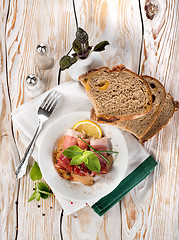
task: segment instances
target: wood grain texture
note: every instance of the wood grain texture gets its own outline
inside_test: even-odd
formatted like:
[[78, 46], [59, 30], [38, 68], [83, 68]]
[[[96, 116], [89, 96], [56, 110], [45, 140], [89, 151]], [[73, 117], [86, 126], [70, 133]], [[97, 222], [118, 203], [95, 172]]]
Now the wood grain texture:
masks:
[[[30, 99], [25, 92], [24, 84], [26, 76], [30, 73], [35, 73], [46, 85], [46, 90], [56, 86], [59, 67], [59, 59], [68, 52], [75, 37], [76, 27], [71, 0], [56, 0], [52, 1], [44, 0], [35, 1], [31, 0], [10, 0], [9, 15], [8, 13], [8, 1], [1, 1], [0, 6], [1, 19], [0, 24], [1, 35], [0, 42], [1, 65], [0, 72], [0, 118], [1, 122], [0, 133], [0, 175], [0, 189], [3, 193], [2, 200], [0, 198], [0, 239], [15, 239], [16, 229], [16, 207], [15, 203], [18, 184], [14, 175], [14, 168], [19, 159], [16, 147], [21, 158], [25, 150], [22, 140], [17, 131], [13, 132], [16, 144], [13, 139], [11, 127], [11, 112]], [[178, 183], [178, 134], [179, 130], [178, 113], [175, 113], [174, 117], [162, 131], [144, 145], [156, 158], [159, 165], [153, 173], [133, 190], [120, 202], [107, 212], [103, 217], [99, 217], [93, 210], [87, 207], [70, 216], [63, 216], [62, 231], [64, 240], [86, 240], [96, 239], [100, 240], [127, 239], [178, 239]], [[145, 0], [141, 0], [141, 6], [144, 25], [144, 38], [141, 67], [140, 65], [140, 52], [142, 37], [142, 27], [139, 8], [139, 1], [127, 0], [97, 0], [93, 1], [87, 0], [77, 0], [76, 7], [79, 25], [89, 33], [90, 45], [95, 45], [102, 40], [107, 40], [111, 43], [102, 54], [105, 65], [111, 66], [121, 63], [135, 72], [141, 69], [141, 74], [147, 74], [157, 78], [164, 84], [166, 88], [176, 100], [179, 86], [178, 73], [178, 51], [177, 47], [179, 42], [178, 32], [179, 8], [177, 0], [155, 2], [157, 6], [154, 10], [157, 12], [151, 20], [146, 17]], [[27, 170], [28, 174], [20, 181], [18, 199], [18, 239], [37, 239], [60, 239], [59, 229], [61, 208], [54, 196], [39, 202], [40, 208], [37, 202], [33, 201], [28, 204], [28, 197], [32, 194], [34, 183], [30, 180], [29, 173], [33, 161], [31, 158], [30, 165]], [[54, 67], [46, 71], [39, 70], [34, 63], [36, 45], [42, 42], [49, 45], [55, 61]], [[61, 78], [61, 83], [69, 81], [68, 71], [63, 71]], [[7, 75], [6, 72], [6, 59], [7, 61]]]
[[[8, 21], [7, 26], [7, 33], [8, 72], [10, 93], [12, 101], [12, 111], [29, 99], [24, 90], [24, 81], [26, 76], [30, 73], [34, 73], [41, 79], [46, 82], [47, 90], [57, 84], [57, 77], [60, 57], [67, 53], [70, 48], [75, 36], [76, 29], [72, 5], [72, 1], [48, 1], [11, 1]], [[141, 26], [138, 6], [130, 1], [94, 1], [82, 1], [76, 1], [76, 10], [78, 14], [79, 25], [87, 31], [89, 35], [91, 45], [95, 45], [102, 40], [107, 40], [111, 43], [107, 51], [103, 53], [104, 62], [110, 66], [123, 62], [128, 67], [137, 72], [139, 59], [139, 55], [141, 36]], [[41, 207], [37, 209], [37, 204], [35, 201], [29, 204], [27, 203], [27, 199], [32, 192], [33, 184], [29, 177], [29, 173], [20, 181], [19, 200], [19, 220], [18, 239], [33, 239], [35, 235], [35, 239], [55, 239], [59, 237], [59, 211], [60, 207], [56, 201], [52, 198], [48, 200], [40, 202]], [[110, 234], [114, 233], [117, 237], [121, 235], [121, 227], [117, 228], [115, 224], [111, 228], [110, 221], [114, 222], [114, 214], [116, 209], [118, 222], [120, 227], [120, 209], [118, 204], [104, 217], [100, 218], [90, 209], [81, 210], [78, 214], [78, 219], [71, 216], [64, 218], [63, 231], [65, 239], [83, 239], [84, 235], [87, 239], [91, 239], [91, 233], [90, 229], [94, 229], [93, 234], [94, 239], [108, 239]], [[34, 54], [36, 46], [41, 42], [48, 43], [54, 56], [55, 61], [55, 65], [51, 70], [45, 71], [38, 70], [34, 64]], [[17, 132], [14, 132], [20, 155], [22, 156], [25, 149]], [[69, 81], [69, 77], [67, 71], [62, 74], [61, 82]], [[91, 228], [86, 227], [84, 232], [84, 215]], [[133, 28], [133, 22], [135, 18], [137, 29]], [[48, 207], [52, 205], [54, 211]], [[131, 42], [131, 35], [133, 35], [133, 41]], [[116, 16], [111, 19], [111, 15]], [[27, 226], [31, 226], [27, 231]], [[41, 215], [45, 212], [45, 216]]]
[[0, 58], [0, 124], [0, 185], [0, 193], [1, 191], [0, 200], [0, 239], [6, 240], [7, 239], [15, 239], [16, 231], [16, 206], [15, 202], [17, 197], [17, 183], [16, 179], [14, 175], [14, 167], [19, 160], [17, 151], [12, 134], [11, 129], [11, 104], [9, 99], [8, 90], [8, 84], [6, 62], [6, 39], [5, 35], [6, 29], [6, 20], [8, 15], [9, 3], [8, 1], [1, 1], [0, 4]]
[[[153, 174], [152, 174], [127, 195], [122, 202], [122, 207], [123, 239], [168, 239], [173, 240], [179, 239], [178, 229], [178, 181], [179, 173], [178, 169], [179, 149], [179, 140], [178, 136], [179, 130], [179, 113], [177, 112], [167, 125], [161, 131], [144, 145], [148, 150], [156, 159], [159, 163]], [[144, 24], [144, 38], [141, 73], [142, 74], [150, 75], [160, 80], [164, 85], [167, 92], [170, 92], [174, 99], [178, 101], [179, 77], [178, 59], [179, 29], [179, 16], [178, 12], [179, 8], [179, 1], [151, 1], [152, 9], [148, 9], [149, 13], [154, 14], [152, 21], [147, 17], [148, 13], [146, 7], [146, 3], [151, 4], [146, 1], [141, 1], [142, 5], [142, 12]]]

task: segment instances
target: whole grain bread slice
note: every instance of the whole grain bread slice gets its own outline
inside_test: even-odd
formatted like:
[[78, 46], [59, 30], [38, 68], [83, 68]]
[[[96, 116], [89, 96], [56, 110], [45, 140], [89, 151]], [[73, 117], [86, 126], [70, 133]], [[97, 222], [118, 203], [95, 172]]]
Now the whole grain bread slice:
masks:
[[158, 113], [163, 106], [164, 102], [165, 102], [166, 94], [165, 90], [162, 84], [156, 79], [149, 76], [142, 76], [142, 78], [146, 80], [151, 90], [152, 94], [152, 101], [153, 99], [152, 109], [147, 113], [143, 116], [136, 119], [123, 121], [124, 122], [117, 122], [115, 125], [120, 128], [124, 129], [130, 132], [136, 136], [138, 138], [139, 138], [143, 137], [148, 130], [149, 130], [156, 118], [158, 114]]
[[82, 83], [86, 90], [86, 92], [92, 103], [96, 114], [96, 120], [99, 122], [103, 122], [112, 123], [116, 121], [120, 121], [132, 119], [136, 118], [145, 114], [151, 110], [152, 106], [152, 96], [151, 91], [146, 81], [133, 72], [127, 69], [123, 65], [119, 65], [110, 69], [107, 67], [103, 67], [87, 72], [89, 73], [84, 74], [79, 77], [79, 81]]
[[145, 142], [146, 141], [152, 137], [162, 128], [167, 124], [172, 117], [175, 111], [175, 104], [172, 97], [169, 93], [167, 93], [166, 98], [164, 104], [162, 108], [159, 112], [156, 119], [155, 120], [151, 127], [146, 134], [142, 137], [140, 139], [141, 142]]

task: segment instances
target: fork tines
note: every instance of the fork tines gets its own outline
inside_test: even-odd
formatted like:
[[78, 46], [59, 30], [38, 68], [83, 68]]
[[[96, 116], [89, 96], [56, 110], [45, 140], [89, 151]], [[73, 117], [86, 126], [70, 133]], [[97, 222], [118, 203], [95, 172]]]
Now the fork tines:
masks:
[[49, 112], [50, 111], [52, 112], [53, 111], [55, 107], [58, 102], [61, 95], [60, 93], [54, 90], [52, 90], [46, 97], [42, 103], [40, 107], [45, 110]]

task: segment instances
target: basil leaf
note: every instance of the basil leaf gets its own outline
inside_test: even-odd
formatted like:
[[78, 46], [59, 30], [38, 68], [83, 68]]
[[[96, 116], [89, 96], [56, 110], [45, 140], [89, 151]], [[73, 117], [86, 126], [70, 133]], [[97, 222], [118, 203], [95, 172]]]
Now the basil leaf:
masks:
[[50, 192], [49, 188], [48, 187], [45, 183], [41, 182], [38, 182], [37, 185], [38, 185], [38, 189], [41, 191]]
[[84, 164], [88, 167], [87, 168], [91, 170], [92, 171], [101, 173], [100, 172], [101, 167], [100, 164], [99, 159], [97, 157], [94, 153], [90, 154], [88, 156], [88, 164]]
[[48, 198], [49, 195], [53, 196], [53, 194], [51, 193], [39, 190], [39, 191], [41, 198], [45, 199]]
[[108, 41], [103, 41], [99, 43], [94, 47], [93, 51], [97, 51], [97, 52], [105, 50], [105, 46], [110, 44], [109, 43]]
[[87, 156], [83, 156], [83, 160], [86, 166], [87, 163], [88, 165], [88, 157]]
[[87, 32], [83, 30], [83, 29], [79, 27], [76, 33], [76, 39], [83, 44], [87, 41], [88, 41], [88, 36]]
[[83, 154], [83, 158], [84, 158], [85, 165], [89, 163], [88, 162], [89, 160], [87, 159], [94, 157], [92, 156], [96, 156], [93, 152], [89, 151], [86, 150]]
[[46, 184], [42, 182], [38, 182], [40, 183], [37, 183], [38, 187], [38, 191], [40, 195], [40, 197], [44, 199], [48, 198], [49, 195], [54, 195], [50, 193], [50, 190]]
[[49, 195], [50, 194], [44, 194], [40, 192], [40, 197], [44, 199], [47, 199]]
[[74, 56], [73, 58], [69, 56], [65, 55], [67, 56], [62, 57], [60, 61], [60, 67], [62, 71], [68, 68], [76, 62], [77, 62], [77, 60]]
[[42, 177], [42, 175], [39, 167], [36, 161], [35, 161], [33, 166], [32, 167], [31, 171], [30, 172], [30, 177], [33, 181], [40, 180]]
[[39, 190], [40, 196], [42, 194], [49, 195], [53, 196], [53, 194], [49, 192]]
[[28, 202], [29, 202], [35, 199], [36, 197], [36, 193], [38, 192], [34, 192], [28, 200]]
[[78, 165], [82, 163], [83, 163], [83, 156], [82, 155], [78, 155], [74, 157], [73, 157], [70, 163], [70, 165]]
[[41, 200], [40, 199], [40, 193], [38, 192], [36, 192], [35, 196], [37, 201]]
[[79, 146], [73, 145], [75, 146], [71, 146], [66, 149], [63, 151], [63, 155], [64, 155], [69, 158], [72, 158], [76, 156], [81, 155], [83, 154], [83, 150], [78, 147]]

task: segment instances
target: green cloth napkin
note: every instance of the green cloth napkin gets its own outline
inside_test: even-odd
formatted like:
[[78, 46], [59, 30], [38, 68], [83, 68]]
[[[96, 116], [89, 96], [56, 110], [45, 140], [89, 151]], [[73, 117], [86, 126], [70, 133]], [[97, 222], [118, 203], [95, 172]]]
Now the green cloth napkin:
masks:
[[118, 186], [110, 193], [104, 197], [102, 198], [93, 205], [91, 206], [94, 211], [100, 216], [101, 216], [106, 212], [118, 202], [131, 190], [139, 183], [144, 179], [153, 171], [155, 167], [158, 163], [154, 160], [152, 156], [149, 156], [146, 160], [141, 163], [136, 169], [125, 178], [124, 178]]

